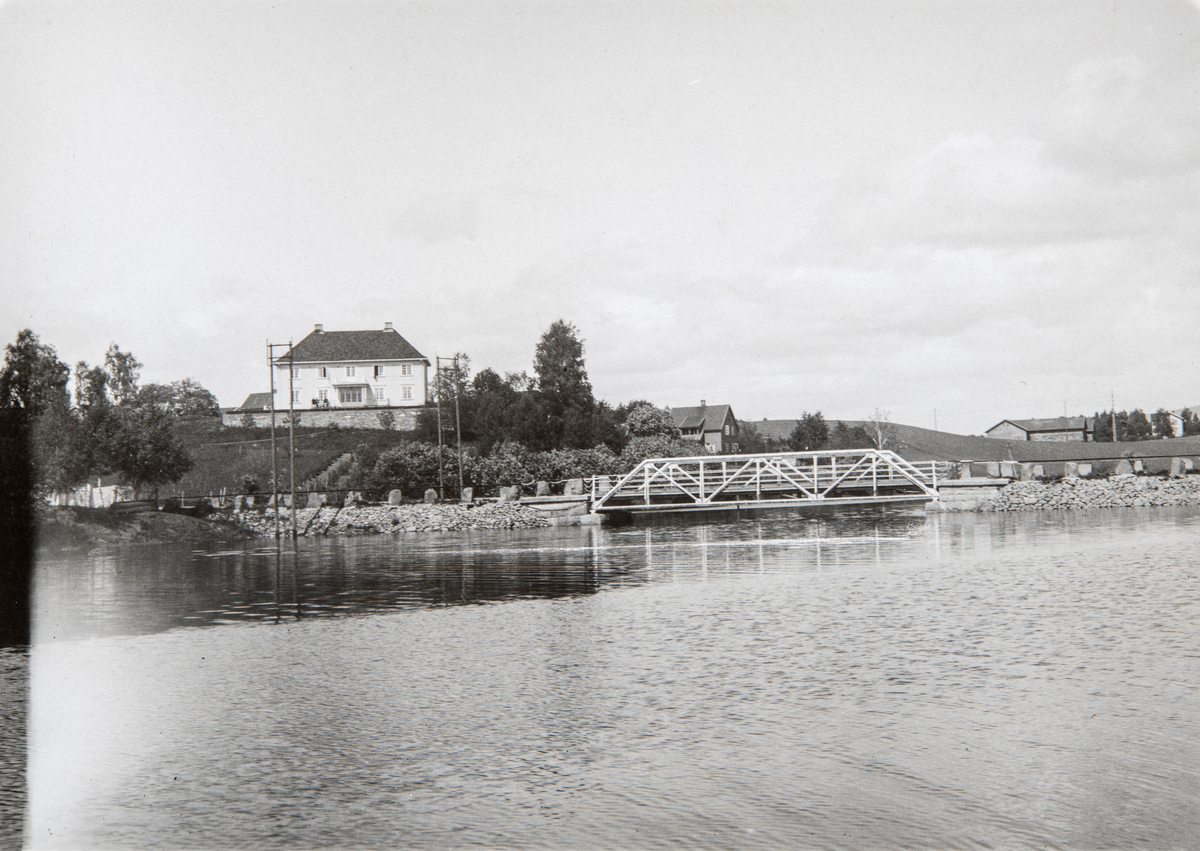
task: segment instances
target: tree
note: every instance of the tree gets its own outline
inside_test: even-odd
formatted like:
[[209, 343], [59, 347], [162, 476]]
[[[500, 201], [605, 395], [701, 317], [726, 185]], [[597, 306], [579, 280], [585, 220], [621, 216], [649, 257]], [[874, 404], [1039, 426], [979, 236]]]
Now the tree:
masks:
[[141, 406], [130, 405], [113, 409], [114, 426], [103, 451], [105, 463], [137, 491], [146, 486], [157, 486], [178, 481], [192, 466], [192, 459], [175, 433], [173, 415], [154, 406]]
[[33, 423], [30, 441], [36, 491], [43, 494], [58, 491], [70, 491], [86, 481], [93, 472], [94, 456], [92, 444], [77, 413], [62, 404], [49, 407], [37, 416]]
[[1153, 430], [1149, 419], [1144, 412], [1139, 409], [1135, 409], [1129, 413], [1128, 420], [1129, 439], [1136, 440], [1144, 440], [1153, 437]]
[[541, 338], [535, 350], [534, 370], [537, 377], [537, 389], [548, 398], [558, 415], [572, 406], [587, 411], [594, 405], [594, 399], [584, 362], [584, 347], [573, 325], [562, 320], [554, 322]]
[[856, 425], [852, 428], [842, 421], [838, 421], [831, 432], [828, 445], [830, 449], [838, 450], [847, 449], [859, 449], [869, 447], [873, 442], [872, 437], [862, 425]]
[[1160, 438], [1170, 438], [1175, 436], [1175, 431], [1171, 413], [1165, 409], [1160, 407], [1151, 417], [1151, 422], [1154, 435]]
[[827, 443], [829, 436], [829, 428], [820, 411], [813, 414], [804, 412], [797, 425], [789, 437], [790, 448], [797, 451], [818, 451]]
[[1185, 436], [1200, 435], [1200, 416], [1185, 407], [1181, 415], [1182, 423], [1182, 434]]
[[186, 378], [171, 383], [170, 387], [172, 394], [172, 411], [178, 416], [217, 416], [220, 412], [218, 401], [214, 395], [192, 378]]
[[20, 331], [15, 342], [7, 346], [4, 367], [0, 375], [0, 406], [22, 412], [29, 422], [44, 410], [57, 405], [69, 406], [69, 393], [67, 389], [70, 375], [70, 369], [59, 360], [54, 347], [41, 343], [37, 335], [29, 329]]
[[889, 419], [889, 413], [876, 408], [869, 416], [865, 426], [869, 437], [876, 449], [882, 450], [887, 448], [888, 444], [894, 441], [894, 428]]
[[629, 437], [666, 437], [673, 440], [680, 437], [681, 431], [676, 425], [673, 416], [669, 410], [658, 408], [649, 403], [642, 403], [628, 411], [623, 422], [624, 429]]
[[110, 345], [105, 357], [105, 366], [108, 388], [113, 401], [119, 405], [133, 402], [137, 396], [141, 364], [132, 353], [122, 352], [115, 342]]

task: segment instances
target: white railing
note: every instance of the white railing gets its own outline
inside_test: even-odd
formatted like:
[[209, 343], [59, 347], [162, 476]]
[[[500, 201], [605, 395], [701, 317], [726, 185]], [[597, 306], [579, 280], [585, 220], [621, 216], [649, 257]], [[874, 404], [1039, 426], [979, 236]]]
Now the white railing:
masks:
[[647, 459], [613, 484], [611, 478], [597, 477], [591, 482], [593, 509], [665, 507], [719, 507], [726, 503], [808, 501], [874, 501], [893, 497], [936, 498], [939, 474], [938, 462], [909, 462], [889, 450], [855, 450]]

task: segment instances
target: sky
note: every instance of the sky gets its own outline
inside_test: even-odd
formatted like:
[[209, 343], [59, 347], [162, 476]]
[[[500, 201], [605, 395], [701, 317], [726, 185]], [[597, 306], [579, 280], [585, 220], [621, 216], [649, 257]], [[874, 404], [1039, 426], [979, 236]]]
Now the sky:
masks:
[[426, 357], [466, 352], [474, 370], [530, 371], [537, 339], [558, 318], [578, 328], [596, 397], [614, 404], [644, 398], [664, 406], [729, 403], [742, 421], [821, 411], [827, 419], [862, 419], [878, 408], [896, 422], [975, 435], [1006, 418], [1049, 417], [1107, 409], [1200, 406], [1200, 9], [1195, 3], [497, 2], [76, 2], [0, 4], [0, 343], [30, 327], [68, 363], [100, 361], [113, 341], [143, 362], [142, 382], [195, 378], [229, 407], [269, 385], [265, 343], [299, 341], [319, 322], [329, 331], [395, 327]]

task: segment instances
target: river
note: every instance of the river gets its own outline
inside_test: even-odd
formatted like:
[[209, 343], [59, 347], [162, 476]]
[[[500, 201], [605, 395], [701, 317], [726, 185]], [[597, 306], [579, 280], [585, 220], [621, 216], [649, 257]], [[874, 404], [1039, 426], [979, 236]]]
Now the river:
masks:
[[34, 848], [380, 848], [384, 847], [699, 848], [1198, 848], [1200, 832], [1200, 510], [1182, 509], [927, 516], [919, 511], [877, 511], [461, 534], [343, 538], [223, 551], [144, 545], [39, 560], [35, 578], [25, 842]]

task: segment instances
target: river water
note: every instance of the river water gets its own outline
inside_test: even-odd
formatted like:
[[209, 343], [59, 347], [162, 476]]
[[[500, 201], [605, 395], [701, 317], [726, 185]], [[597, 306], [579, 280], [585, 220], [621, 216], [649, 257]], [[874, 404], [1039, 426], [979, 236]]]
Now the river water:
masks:
[[25, 842], [35, 848], [380, 848], [384, 847], [707, 848], [1198, 848], [1200, 832], [1200, 511], [1188, 508], [1042, 514], [926, 516], [918, 511], [724, 519], [655, 525], [301, 541], [296, 552], [141, 546], [40, 560], [36, 573]]

